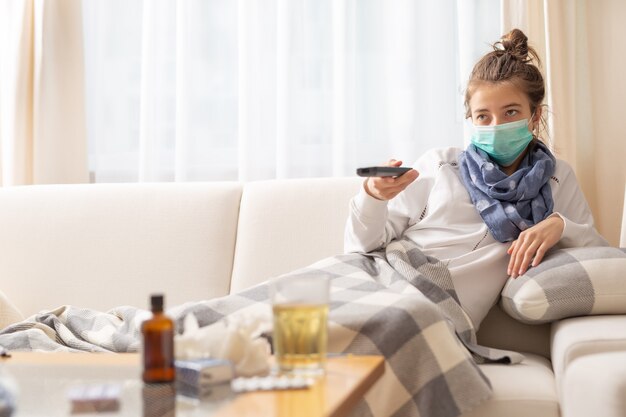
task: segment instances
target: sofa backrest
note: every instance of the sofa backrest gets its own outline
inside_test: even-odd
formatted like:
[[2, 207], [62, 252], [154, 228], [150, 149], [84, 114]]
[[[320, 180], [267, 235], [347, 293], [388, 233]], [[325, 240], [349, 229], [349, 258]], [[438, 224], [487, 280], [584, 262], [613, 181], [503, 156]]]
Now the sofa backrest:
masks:
[[[351, 177], [260, 181], [243, 184], [231, 182], [140, 184], [57, 185], [0, 188], [0, 291], [27, 316], [41, 310], [69, 304], [103, 310], [124, 304], [147, 308], [149, 293], [160, 291], [166, 293], [168, 306], [226, 295], [343, 251], [343, 233], [350, 200], [362, 185], [362, 178]], [[479, 332], [479, 342], [490, 346], [522, 350], [549, 356], [549, 325], [531, 326], [514, 321], [496, 306], [484, 321]], [[621, 236], [626, 236], [626, 209]]]
[[241, 204], [231, 287], [230, 292], [236, 292], [271, 278], [308, 265], [326, 257], [343, 253], [343, 234], [348, 214], [349, 201], [358, 191], [364, 179], [356, 177], [332, 178], [277, 180], [252, 182], [245, 184]]
[[238, 183], [216, 182], [210, 183], [59, 185], [0, 188], [0, 289], [25, 316], [66, 304], [105, 310], [120, 305], [131, 305], [148, 308], [149, 293], [159, 291], [165, 293], [167, 306], [228, 294], [236, 236], [236, 228], [242, 185]]

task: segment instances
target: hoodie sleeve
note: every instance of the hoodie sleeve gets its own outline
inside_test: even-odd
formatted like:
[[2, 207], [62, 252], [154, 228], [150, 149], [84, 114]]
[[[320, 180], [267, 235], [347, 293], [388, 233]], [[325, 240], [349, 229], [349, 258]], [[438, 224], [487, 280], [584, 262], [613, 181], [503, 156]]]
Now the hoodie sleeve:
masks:
[[352, 252], [365, 253], [385, 247], [389, 242], [402, 236], [408, 227], [415, 223], [418, 216], [425, 208], [434, 183], [434, 177], [437, 173], [441, 156], [437, 149], [424, 154], [413, 166], [419, 173], [418, 178], [392, 200], [388, 201], [378, 200], [366, 193], [363, 185], [358, 194], [350, 201], [349, 214], [344, 235], [344, 251], [348, 253]]

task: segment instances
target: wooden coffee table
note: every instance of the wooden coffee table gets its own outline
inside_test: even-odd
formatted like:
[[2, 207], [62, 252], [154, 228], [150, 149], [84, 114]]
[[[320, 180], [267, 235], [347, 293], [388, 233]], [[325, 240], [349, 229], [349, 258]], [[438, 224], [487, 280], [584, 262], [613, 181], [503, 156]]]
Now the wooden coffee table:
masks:
[[[15, 417], [41, 412], [50, 417], [70, 415], [70, 403], [64, 394], [72, 385], [95, 383], [116, 383], [122, 385], [121, 408], [114, 416], [141, 416], [142, 406], [141, 392], [143, 385], [140, 379], [141, 356], [137, 354], [42, 353], [34, 352], [13, 352], [11, 358], [0, 361], [19, 383], [21, 392]], [[308, 417], [338, 417], [347, 415], [356, 404], [384, 372], [384, 359], [379, 356], [360, 356], [347, 355], [328, 358], [326, 375], [309, 388], [301, 390], [258, 392], [240, 394], [219, 402], [208, 403], [204, 401], [195, 403], [176, 401], [176, 416], [195, 415], [201, 410], [202, 415], [221, 417], [271, 416]], [[84, 416], [99, 414], [80, 414]]]

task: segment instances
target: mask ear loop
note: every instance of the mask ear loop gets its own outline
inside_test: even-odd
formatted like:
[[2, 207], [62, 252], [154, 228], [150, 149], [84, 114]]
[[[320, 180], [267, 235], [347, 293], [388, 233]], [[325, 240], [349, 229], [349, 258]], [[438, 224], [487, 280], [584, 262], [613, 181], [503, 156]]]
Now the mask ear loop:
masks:
[[534, 119], [536, 115], [536, 111], [535, 113], [533, 113], [529, 119], [529, 124], [531, 123], [535, 124], [531, 130], [529, 126], [529, 130], [533, 136], [533, 139], [538, 140], [539, 136], [540, 120], [535, 121]]

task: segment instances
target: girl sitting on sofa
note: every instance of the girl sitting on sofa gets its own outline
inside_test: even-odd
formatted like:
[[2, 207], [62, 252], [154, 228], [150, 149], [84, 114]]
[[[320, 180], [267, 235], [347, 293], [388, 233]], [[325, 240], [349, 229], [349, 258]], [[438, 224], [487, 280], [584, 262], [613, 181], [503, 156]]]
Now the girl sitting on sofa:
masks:
[[[415, 164], [413, 169], [398, 177], [370, 177], [365, 181], [361, 190], [351, 201], [344, 242], [345, 251], [365, 253], [384, 247], [393, 239], [403, 237], [415, 242], [425, 255], [435, 257], [448, 265], [459, 300], [477, 328], [497, 298], [508, 277], [516, 277], [525, 273], [529, 267], [538, 265], [551, 247], [606, 246], [607, 242], [596, 230], [591, 212], [571, 168], [566, 162], [556, 159], [540, 137], [541, 127], [545, 126], [544, 109], [545, 84], [539, 68], [539, 58], [522, 31], [514, 29], [493, 46], [493, 50], [481, 58], [473, 68], [465, 95], [466, 117], [472, 121], [471, 143], [464, 151], [457, 148], [434, 149], [424, 154]], [[403, 162], [392, 159], [386, 165], [399, 167]]]

